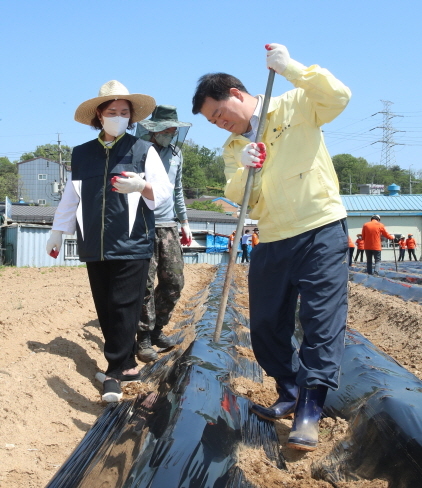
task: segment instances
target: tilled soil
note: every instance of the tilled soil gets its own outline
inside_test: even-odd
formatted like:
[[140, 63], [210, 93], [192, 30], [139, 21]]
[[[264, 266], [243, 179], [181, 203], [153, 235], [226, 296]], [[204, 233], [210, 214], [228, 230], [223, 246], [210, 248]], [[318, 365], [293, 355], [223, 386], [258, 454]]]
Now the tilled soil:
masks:
[[[0, 318], [1, 355], [0, 360], [0, 488], [37, 488], [45, 486], [60, 466], [71, 453], [104, 409], [100, 396], [101, 386], [94, 378], [96, 372], [105, 370], [105, 362], [102, 352], [102, 338], [95, 312], [85, 268], [56, 267], [52, 268], [7, 268], [0, 268], [3, 294]], [[358, 330], [379, 347], [421, 378], [422, 364], [421, 331], [422, 317], [421, 307], [415, 303], [403, 302], [400, 298], [387, 296], [352, 283], [350, 287], [350, 303], [349, 326]], [[282, 451], [287, 461], [288, 473], [279, 470], [270, 464], [264, 454], [258, 450], [239, 449], [239, 463], [251, 481], [259, 487], [329, 487], [329, 483], [313, 480], [310, 476], [310, 463], [329, 452], [334, 442], [343, 436], [348, 424], [340, 419], [325, 419], [321, 421], [321, 440], [318, 450], [311, 453], [290, 450], [285, 447], [291, 420], [278, 421], [276, 426]], [[167, 330], [174, 332], [174, 326], [184, 319], [191, 298], [213, 279], [215, 267], [203, 264], [185, 266], [185, 288]], [[275, 398], [274, 381], [266, 376], [264, 385], [254, 383], [244, 377], [233, 382], [233, 387], [238, 393], [262, 404], [270, 405]], [[240, 310], [247, 316], [247, 267], [238, 265], [236, 271], [237, 296], [236, 302]], [[339, 487], [364, 487], [379, 488], [388, 486], [383, 480], [340, 483]], [[126, 399], [149, 391], [148, 383], [128, 386], [125, 391]], [[251, 350], [239, 347], [238, 352], [252, 358]]]

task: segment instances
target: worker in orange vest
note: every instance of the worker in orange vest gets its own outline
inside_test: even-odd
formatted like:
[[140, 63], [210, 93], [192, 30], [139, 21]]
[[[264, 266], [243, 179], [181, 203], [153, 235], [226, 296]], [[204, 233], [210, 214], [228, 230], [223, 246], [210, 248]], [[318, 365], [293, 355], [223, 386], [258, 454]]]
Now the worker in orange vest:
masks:
[[348, 236], [349, 254], [349, 266], [352, 266], [354, 250], [355, 246], [353, 241], [350, 236], [349, 234]]
[[398, 261], [404, 261], [406, 246], [405, 236], [404, 238], [403, 234], [400, 238], [398, 243], [399, 247], [399, 256]]
[[384, 226], [380, 221], [380, 215], [373, 215], [370, 222], [364, 223], [362, 230], [362, 237], [364, 241], [364, 247], [367, 259], [367, 273], [371, 275], [373, 274], [372, 269], [372, 257], [375, 261], [374, 275], [378, 275], [381, 258], [381, 235], [393, 241], [396, 237], [388, 233]]
[[416, 262], [417, 260], [415, 252], [416, 246], [416, 242], [412, 234], [408, 234], [408, 239], [406, 239], [406, 244], [408, 251], [409, 259], [411, 262], [412, 258], [412, 254]]
[[252, 239], [252, 248], [256, 247], [259, 243], [259, 230], [258, 228], [254, 228], [253, 230]]
[[229, 237], [229, 250], [232, 249], [236, 233], [236, 231], [235, 229]]
[[362, 234], [357, 234], [357, 239], [355, 243], [356, 243], [357, 248], [357, 252], [355, 256], [355, 263], [356, 263], [360, 254], [360, 260], [361, 264], [363, 262], [364, 252], [364, 241], [362, 237]]

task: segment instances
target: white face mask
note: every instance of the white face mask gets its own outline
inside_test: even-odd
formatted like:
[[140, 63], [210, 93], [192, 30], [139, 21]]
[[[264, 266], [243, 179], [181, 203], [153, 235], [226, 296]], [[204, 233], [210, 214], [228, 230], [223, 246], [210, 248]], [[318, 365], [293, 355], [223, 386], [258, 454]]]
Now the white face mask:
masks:
[[129, 122], [129, 118], [118, 116], [113, 117], [103, 117], [102, 125], [105, 132], [110, 135], [114, 137], [118, 137], [125, 132], [128, 126]]

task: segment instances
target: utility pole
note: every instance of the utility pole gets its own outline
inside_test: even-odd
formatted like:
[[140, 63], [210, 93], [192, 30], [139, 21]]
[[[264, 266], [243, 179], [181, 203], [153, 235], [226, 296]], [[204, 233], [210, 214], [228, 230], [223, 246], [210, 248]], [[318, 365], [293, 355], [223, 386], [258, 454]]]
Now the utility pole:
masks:
[[383, 114], [383, 125], [374, 128], [369, 130], [373, 130], [380, 127], [383, 131], [383, 136], [381, 140], [376, 141], [371, 144], [379, 143], [383, 144], [381, 152], [381, 159], [380, 164], [384, 164], [387, 169], [392, 166], [396, 164], [394, 152], [392, 148], [397, 145], [405, 145], [394, 142], [393, 134], [399, 132], [406, 132], [402, 131], [394, 130], [391, 120], [395, 117], [403, 116], [394, 114], [390, 110], [390, 106], [393, 102], [385, 100], [380, 100], [384, 105], [384, 110], [376, 113], [371, 116], [376, 115], [380, 113]]
[[53, 193], [58, 193], [60, 201], [62, 197], [64, 192], [66, 180], [66, 167], [65, 163], [71, 162], [69, 161], [62, 161], [62, 154], [63, 152], [61, 148], [60, 133], [57, 133], [58, 137], [58, 142], [57, 140], [59, 158], [58, 162], [59, 166], [59, 182], [53, 184]]

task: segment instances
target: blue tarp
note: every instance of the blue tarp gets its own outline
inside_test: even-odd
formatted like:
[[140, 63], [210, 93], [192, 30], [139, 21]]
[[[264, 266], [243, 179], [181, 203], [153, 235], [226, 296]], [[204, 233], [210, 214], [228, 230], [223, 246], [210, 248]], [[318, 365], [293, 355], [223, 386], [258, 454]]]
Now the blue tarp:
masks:
[[[228, 251], [229, 238], [224, 236], [207, 234], [206, 239], [206, 253], [211, 253], [224, 252]], [[252, 246], [248, 244], [248, 254], [250, 255], [251, 249], [252, 251]], [[242, 252], [241, 245], [239, 241], [238, 252]]]

